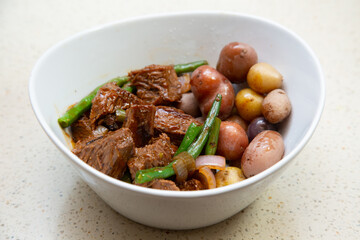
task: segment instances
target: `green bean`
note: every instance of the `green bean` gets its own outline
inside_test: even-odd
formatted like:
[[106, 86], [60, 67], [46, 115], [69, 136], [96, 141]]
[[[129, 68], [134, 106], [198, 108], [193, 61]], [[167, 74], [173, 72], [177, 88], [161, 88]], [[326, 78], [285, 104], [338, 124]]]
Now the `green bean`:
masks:
[[195, 159], [199, 156], [209, 137], [209, 132], [215, 121], [215, 118], [219, 113], [222, 98], [221, 94], [217, 94], [215, 99], [210, 110], [203, 126], [203, 129], [200, 135], [196, 141], [188, 148], [187, 152]]
[[[176, 160], [175, 160], [171, 162], [171, 163], [164, 167], [157, 167], [143, 170], [139, 170], [136, 174], [135, 181], [137, 183], [143, 183], [159, 178], [167, 178], [172, 176], [175, 174], [174, 170], [172, 166], [173, 164]], [[184, 137], [178, 149], [174, 155], [175, 156], [182, 152], [187, 150], [187, 149], [199, 134], [202, 129], [202, 126], [199, 126], [194, 123], [191, 123], [188, 128]]]
[[115, 113], [116, 115], [116, 120], [120, 122], [123, 122], [124, 121], [126, 117], [126, 113], [125, 110], [119, 109], [117, 109]]
[[[89, 94], [72, 107], [66, 111], [66, 113], [58, 119], [58, 122], [61, 127], [64, 128], [68, 127], [74, 122], [85, 112], [91, 108], [93, 98], [95, 97], [100, 87], [101, 87], [105, 84], [102, 84], [95, 89]], [[198, 67], [202, 65], [206, 65], [209, 63], [205, 60], [198, 61], [189, 63], [181, 64], [174, 65], [174, 69], [177, 74], [194, 71]], [[107, 82], [116, 82], [120, 87], [128, 83], [129, 79], [126, 75], [122, 77], [118, 77], [113, 79]], [[132, 86], [128, 86], [123, 89], [133, 93], [134, 88]]]
[[[218, 115], [221, 104], [221, 100], [222, 98], [221, 94], [217, 94], [217, 95], [212, 105], [212, 107], [206, 119], [200, 135], [196, 141], [190, 145], [190, 147], [186, 150], [195, 160], [199, 156], [203, 148], [207, 141], [209, 135], [209, 131], [211, 128], [215, 121], [215, 117]], [[151, 181], [155, 179], [164, 179], [173, 176], [175, 173], [173, 167], [173, 165], [176, 160], [176, 155], [171, 163], [164, 167], [158, 167], [142, 170], [137, 171], [135, 179], [135, 183], [143, 183]]]
[[[69, 126], [74, 122], [84, 113], [91, 108], [93, 98], [94, 98], [98, 91], [105, 83], [101, 85], [100, 85], [89, 94], [85, 97], [79, 102], [69, 109], [66, 112], [63, 116], [58, 119], [58, 122], [62, 128], [65, 128]], [[112, 79], [107, 82], [116, 82], [117, 85], [121, 86], [127, 82], [128, 81], [128, 77], [119, 77]]]
[[191, 63], [180, 64], [174, 65], [174, 69], [177, 74], [185, 73], [187, 72], [191, 72], [195, 70], [197, 68], [203, 65], [208, 65], [208, 62], [205, 60], [199, 60], [201, 61], [189, 62]]
[[175, 173], [174, 170], [172, 166], [174, 162], [174, 161], [164, 167], [158, 167], [142, 170], [140, 170], [136, 172], [135, 183], [145, 183], [151, 181], [155, 179], [164, 179], [172, 176], [176, 174]]
[[207, 144], [205, 148], [205, 154], [208, 155], [215, 155], [217, 148], [219, 134], [221, 121], [217, 116], [215, 119], [215, 121], [210, 131], [209, 138]]
[[129, 92], [133, 93], [135, 90], [136, 89], [135, 86], [132, 86], [130, 81], [128, 81], [128, 82], [124, 84], [121, 88]]
[[187, 150], [188, 148], [200, 133], [202, 129], [202, 126], [199, 126], [194, 123], [191, 123], [188, 128], [184, 137], [181, 143], [174, 156], [175, 156], [182, 152]]
[[129, 92], [133, 93], [135, 89], [135, 87], [133, 86], [126, 86], [121, 88]]

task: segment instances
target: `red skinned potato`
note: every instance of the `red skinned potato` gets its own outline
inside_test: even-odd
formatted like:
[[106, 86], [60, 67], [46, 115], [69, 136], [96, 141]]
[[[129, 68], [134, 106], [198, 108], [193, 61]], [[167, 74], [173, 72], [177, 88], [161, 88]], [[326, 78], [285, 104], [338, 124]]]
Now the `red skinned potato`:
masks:
[[233, 115], [226, 119], [226, 121], [228, 121], [238, 123], [246, 132], [248, 128], [248, 123], [242, 118], [238, 115]]
[[182, 110], [186, 113], [196, 118], [197, 117], [201, 116], [201, 113], [197, 101], [192, 92], [187, 92], [189, 93], [183, 93], [182, 96], [181, 101], [175, 106], [178, 108]]
[[262, 103], [262, 113], [267, 120], [271, 123], [275, 124], [278, 123], [282, 121], [289, 116], [292, 107], [289, 99], [285, 91], [281, 89], [276, 89], [272, 91], [264, 98], [264, 99]]
[[219, 155], [224, 156], [227, 160], [231, 161], [235, 161], [240, 160], [242, 156], [244, 151], [248, 145], [248, 138], [245, 131], [238, 123], [226, 121], [222, 121], [220, 127], [217, 150], [216, 154]]
[[257, 63], [258, 57], [256, 51], [249, 45], [245, 43], [237, 42], [232, 42], [223, 47], [218, 60], [216, 69], [225, 76], [233, 83], [240, 83], [245, 81], [249, 70], [253, 65]]
[[284, 147], [284, 143], [282, 137], [278, 132], [271, 130], [267, 130], [258, 134], [250, 143], [243, 154], [241, 161], [241, 168], [244, 174], [247, 178], [251, 177], [267, 169], [279, 161], [283, 157], [285, 148]]
[[191, 89], [198, 103], [203, 116], [207, 115], [210, 109], [215, 98], [218, 93], [222, 95], [222, 100], [220, 109], [218, 117], [223, 120], [230, 116], [234, 105], [235, 93], [232, 85], [230, 81], [224, 76], [215, 69], [209, 66], [205, 65], [196, 69], [192, 74], [190, 84], [191, 82]]

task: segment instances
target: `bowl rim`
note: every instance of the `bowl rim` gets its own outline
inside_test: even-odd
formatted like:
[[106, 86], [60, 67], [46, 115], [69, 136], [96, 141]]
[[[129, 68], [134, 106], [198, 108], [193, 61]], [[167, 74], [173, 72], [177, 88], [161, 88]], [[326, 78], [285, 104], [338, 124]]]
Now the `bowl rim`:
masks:
[[[29, 81], [29, 96], [32, 108], [42, 128], [55, 145], [74, 163], [85, 171], [94, 176], [98, 179], [123, 189], [143, 194], [160, 197], [181, 198], [197, 198], [213, 196], [237, 190], [254, 184], [269, 176], [273, 173], [279, 170], [292, 160], [305, 146], [308, 142], [313, 134], [320, 120], [325, 103], [325, 82], [324, 77], [320, 63], [313, 51], [307, 43], [294, 32], [279, 24], [271, 20], [262, 17], [235, 12], [223, 11], [184, 11], [178, 12], [151, 14], [133, 17], [111, 22], [106, 24], [99, 25], [72, 35], [54, 45], [45, 52], [36, 63], [31, 73]], [[37, 73], [46, 59], [50, 55], [60, 47], [80, 37], [103, 29], [144, 20], [176, 17], [183, 16], [216, 16], [220, 15], [248, 19], [270, 25], [286, 32], [294, 38], [306, 49], [313, 60], [319, 76], [320, 89], [319, 96], [319, 103], [316, 109], [316, 113], [307, 132], [295, 148], [282, 159], [271, 167], [252, 177], [237, 183], [219, 188], [197, 191], [172, 191], [153, 189], [138, 186], [121, 181], [111, 177], [101, 172], [90, 166], [74, 155], [66, 145], [60, 141], [47, 123], [40, 109], [36, 98], [36, 94], [35, 90]]]

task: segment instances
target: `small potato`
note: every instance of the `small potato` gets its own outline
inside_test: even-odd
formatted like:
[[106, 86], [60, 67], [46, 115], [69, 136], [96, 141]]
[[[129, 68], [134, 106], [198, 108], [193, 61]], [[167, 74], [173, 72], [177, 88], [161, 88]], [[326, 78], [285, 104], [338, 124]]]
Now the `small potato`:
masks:
[[226, 121], [228, 121], [237, 123], [246, 131], [247, 131], [248, 125], [246, 121], [238, 115], [233, 115], [226, 119]]
[[181, 101], [178, 103], [176, 107], [182, 110], [186, 113], [196, 118], [197, 117], [201, 116], [201, 112], [199, 106], [199, 105], [193, 93], [192, 92], [188, 92], [183, 94], [182, 95]]
[[248, 138], [244, 129], [238, 124], [234, 122], [222, 121], [220, 127], [218, 142], [217, 150], [216, 154], [224, 157], [230, 161], [240, 160], [245, 149], [248, 145]]
[[255, 175], [265, 170], [273, 165], [279, 161], [283, 157], [284, 151], [284, 143], [282, 137], [278, 132], [270, 130], [266, 130], [258, 134], [250, 143], [246, 149], [242, 157], [241, 162], [241, 168], [244, 174], [247, 178]]
[[203, 116], [207, 116], [207, 115], [210, 110], [212, 105], [215, 98], [218, 93], [222, 95], [222, 100], [220, 109], [218, 117], [223, 120], [230, 116], [233, 106], [234, 106], [235, 94], [233, 87], [230, 81], [223, 75], [215, 69], [207, 65], [199, 67], [192, 73], [190, 84], [191, 82], [191, 89], [193, 93], [199, 104]]
[[257, 117], [261, 116], [261, 111], [263, 99], [264, 99], [263, 96], [257, 93], [251, 89], [249, 88], [245, 88], [238, 92], [235, 99], [235, 104], [238, 112], [240, 116], [244, 119], [248, 121], [250, 121]]
[[262, 104], [262, 113], [264, 116], [269, 122], [274, 124], [282, 121], [287, 117], [288, 117], [292, 109], [290, 101], [287, 95], [284, 90], [280, 89], [276, 89], [272, 91], [264, 98], [264, 100]]
[[245, 43], [237, 42], [232, 42], [223, 47], [218, 60], [216, 69], [228, 78], [231, 82], [236, 83], [240, 83], [245, 81], [248, 72], [251, 66], [257, 63], [258, 58], [255, 49], [249, 45]]
[[248, 138], [250, 142], [261, 132], [267, 130], [272, 130], [276, 131], [277, 130], [277, 126], [274, 124], [270, 123], [263, 117], [258, 117], [251, 121], [251, 122], [248, 126], [247, 132]]
[[216, 173], [215, 175], [216, 183], [216, 187], [221, 187], [236, 183], [246, 179], [241, 170], [242, 169], [240, 169], [236, 167], [226, 167], [225, 170], [222, 170]]
[[268, 93], [273, 90], [279, 88], [281, 88], [283, 81], [283, 77], [275, 68], [270, 65], [266, 63], [258, 63], [254, 65], [250, 68], [250, 69], [247, 76], [247, 81], [251, 89], [252, 89], [257, 92], [262, 93]]

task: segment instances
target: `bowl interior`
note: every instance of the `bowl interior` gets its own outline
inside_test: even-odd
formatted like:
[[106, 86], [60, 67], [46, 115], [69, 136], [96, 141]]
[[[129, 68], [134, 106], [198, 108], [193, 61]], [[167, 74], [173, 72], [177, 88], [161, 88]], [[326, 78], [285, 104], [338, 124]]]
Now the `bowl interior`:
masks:
[[[214, 12], [203, 12], [199, 13], [185, 13], [137, 18], [110, 24], [78, 34], [58, 44], [49, 50], [38, 62], [33, 71], [30, 82], [30, 97], [35, 112], [42, 126], [56, 145], [75, 161], [80, 161], [71, 154], [68, 143], [61, 129], [57, 123], [57, 119], [66, 109], [70, 105], [78, 101], [97, 86], [113, 77], [126, 75], [129, 70], [141, 68], [150, 64], [172, 64], [188, 62], [203, 59], [208, 60], [211, 66], [215, 66], [221, 49], [226, 44], [233, 41], [239, 41], [247, 43], [254, 47], [258, 54], [260, 62], [267, 62], [279, 70], [284, 77], [284, 87], [291, 101], [293, 109], [290, 117], [281, 129], [286, 147], [286, 152], [283, 161], [289, 161], [307, 142], [318, 123], [324, 102], [324, 83], [319, 63], [310, 49], [303, 41], [294, 34], [282, 27], [266, 20], [244, 15]], [[276, 165], [269, 169], [268, 173], [275, 170]]]

